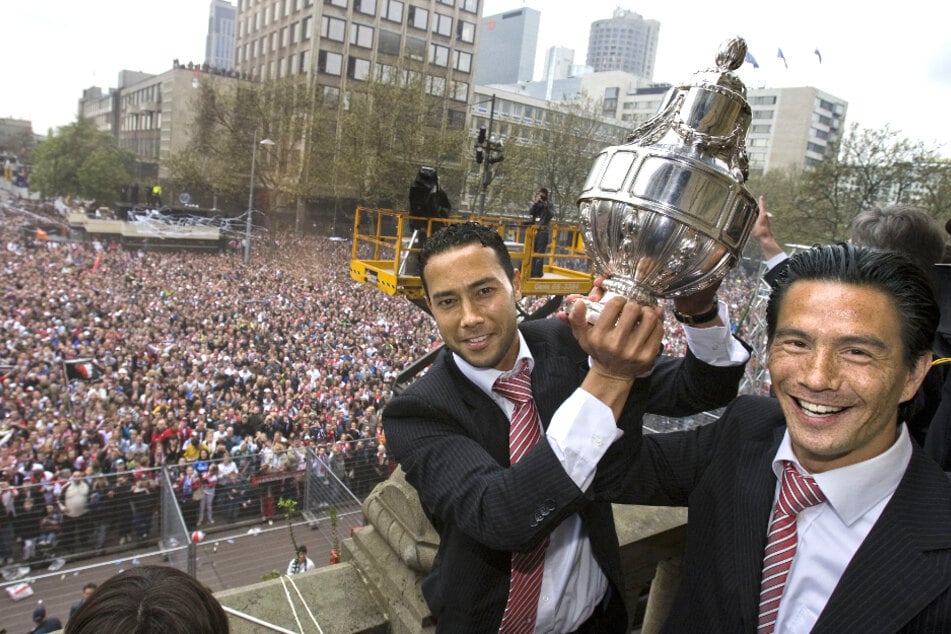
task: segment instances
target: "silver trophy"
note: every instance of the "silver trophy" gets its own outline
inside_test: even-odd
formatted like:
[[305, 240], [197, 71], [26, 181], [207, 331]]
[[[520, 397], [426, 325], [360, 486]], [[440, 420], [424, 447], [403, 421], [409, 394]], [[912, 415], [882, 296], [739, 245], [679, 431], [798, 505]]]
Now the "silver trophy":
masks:
[[[745, 138], [752, 117], [743, 82], [731, 72], [743, 64], [748, 46], [738, 37], [723, 44], [716, 55], [716, 68], [696, 73], [691, 82], [671, 88], [655, 116], [634, 130], [622, 145], [607, 148], [599, 154], [579, 197], [580, 225], [586, 251], [604, 277], [605, 301], [616, 294], [646, 305], [656, 305], [657, 298], [690, 295], [722, 279], [741, 254], [757, 214], [757, 203], [744, 184], [749, 174]], [[589, 320], [595, 321], [602, 305], [588, 301]]]

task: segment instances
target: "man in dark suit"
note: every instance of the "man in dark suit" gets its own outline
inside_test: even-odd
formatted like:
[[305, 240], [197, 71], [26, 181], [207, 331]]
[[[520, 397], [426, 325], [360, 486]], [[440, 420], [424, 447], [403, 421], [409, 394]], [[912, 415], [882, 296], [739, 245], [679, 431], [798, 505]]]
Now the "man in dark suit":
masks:
[[[627, 503], [689, 506], [688, 538], [681, 585], [665, 627], [666, 632], [951, 632], [951, 482], [911, 439], [904, 421], [905, 409], [930, 367], [932, 341], [938, 321], [938, 308], [927, 274], [901, 254], [841, 244], [810, 249], [791, 257], [767, 308], [769, 367], [776, 398], [739, 397], [718, 421], [693, 431], [645, 436], [630, 475]], [[774, 552], [773, 529], [791, 495], [784, 482], [789, 479], [811, 484], [800, 489], [818, 490], [816, 504], [792, 514], [793, 546], [781, 562], [763, 559]], [[783, 562], [782, 584], [773, 586], [778, 576], [763, 570]]]
[[[418, 490], [423, 507], [441, 537], [438, 555], [422, 589], [440, 632], [626, 632], [628, 627], [618, 542], [609, 501], [620, 494], [645, 411], [677, 417], [721, 406], [735, 395], [748, 352], [729, 334], [727, 308], [713, 300], [713, 290], [675, 301], [680, 317], [693, 315], [694, 327], [687, 326], [690, 349], [684, 359], [656, 358], [662, 333], [660, 311], [616, 298], [607, 303], [596, 325], [586, 324], [584, 303], [576, 302], [567, 321], [551, 319], [517, 323], [516, 305], [522, 283], [500, 236], [490, 227], [465, 222], [435, 232], [422, 251], [420, 262], [427, 301], [447, 348], [423, 377], [389, 403], [382, 414], [389, 451], [404, 468], [407, 480]], [[509, 379], [526, 365], [530, 370], [530, 393], [538, 412], [533, 425], [542, 437], [519, 457], [509, 445], [511, 424], [513, 439], [520, 406], [494, 393], [496, 381]], [[538, 581], [525, 619], [511, 623], [522, 573], [518, 561], [541, 550], [543, 566], [531, 569]]]

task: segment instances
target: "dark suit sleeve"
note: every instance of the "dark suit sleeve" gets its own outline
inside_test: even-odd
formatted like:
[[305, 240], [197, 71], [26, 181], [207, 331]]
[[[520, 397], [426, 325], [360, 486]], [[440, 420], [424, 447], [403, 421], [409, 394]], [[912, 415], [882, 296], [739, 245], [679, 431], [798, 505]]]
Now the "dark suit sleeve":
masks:
[[644, 391], [646, 413], [675, 417], [682, 417], [722, 407], [728, 404], [736, 397], [745, 369], [745, 364], [724, 367], [710, 365], [700, 360], [688, 349], [684, 357], [678, 358], [664, 356], [659, 358], [651, 375], [634, 383], [634, 392]]
[[578, 510], [588, 499], [568, 476], [547, 442], [541, 441], [515, 465], [508, 467], [507, 428], [508, 422], [504, 414], [488, 397], [473, 410], [446, 382], [421, 380], [405, 393], [393, 399], [385, 408], [383, 417], [388, 448], [405, 470], [407, 481], [418, 490], [423, 507], [438, 531], [444, 523], [453, 525], [477, 542], [501, 551], [526, 551], [546, 537], [564, 518]]

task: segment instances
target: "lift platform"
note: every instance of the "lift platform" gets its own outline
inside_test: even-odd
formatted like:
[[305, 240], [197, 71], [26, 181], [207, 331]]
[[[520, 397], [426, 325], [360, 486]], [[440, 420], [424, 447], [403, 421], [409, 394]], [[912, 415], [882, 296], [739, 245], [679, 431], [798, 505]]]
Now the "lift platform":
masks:
[[[506, 243], [514, 265], [520, 272], [523, 299], [517, 306], [523, 320], [545, 318], [559, 308], [565, 295], [588, 293], [593, 283], [593, 265], [584, 250], [579, 229], [573, 225], [554, 223], [549, 227], [550, 239], [544, 251], [534, 252], [533, 246], [538, 228], [533, 225], [526, 225], [522, 219], [493, 216], [451, 217], [447, 219], [415, 218], [405, 211], [360, 207], [356, 209], [350, 268], [351, 278], [393, 296], [403, 296], [422, 310], [431, 314], [425, 300], [417, 259], [425, 235], [430, 235], [444, 225], [464, 221], [476, 221], [484, 225], [495, 227]], [[439, 346], [411, 363], [399, 373], [392, 386], [396, 393], [401, 392], [433, 361], [443, 346]], [[542, 260], [542, 275], [533, 277], [530, 270], [533, 257]]]
[[[416, 258], [423, 238], [446, 224], [465, 221], [475, 221], [481, 224], [495, 227], [507, 245], [515, 267], [521, 271], [522, 296], [553, 296], [559, 299], [566, 294], [586, 294], [593, 283], [593, 265], [584, 250], [579, 230], [573, 225], [554, 223], [549, 227], [551, 236], [545, 251], [532, 251], [538, 226], [524, 224], [523, 220], [498, 216], [435, 218], [413, 218], [405, 211], [360, 207], [356, 209], [350, 268], [351, 278], [393, 296], [402, 296], [424, 307], [424, 295]], [[542, 260], [542, 276], [531, 277], [531, 262], [534, 257]], [[414, 226], [426, 224], [426, 233], [411, 229], [411, 220]]]

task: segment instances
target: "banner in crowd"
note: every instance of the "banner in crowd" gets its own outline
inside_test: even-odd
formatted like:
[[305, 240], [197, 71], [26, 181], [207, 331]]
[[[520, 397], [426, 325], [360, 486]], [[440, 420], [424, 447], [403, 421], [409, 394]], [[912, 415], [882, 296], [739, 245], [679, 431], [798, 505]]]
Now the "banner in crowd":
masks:
[[103, 375], [103, 367], [96, 359], [77, 359], [64, 361], [64, 366], [67, 380], [95, 381], [100, 379]]

